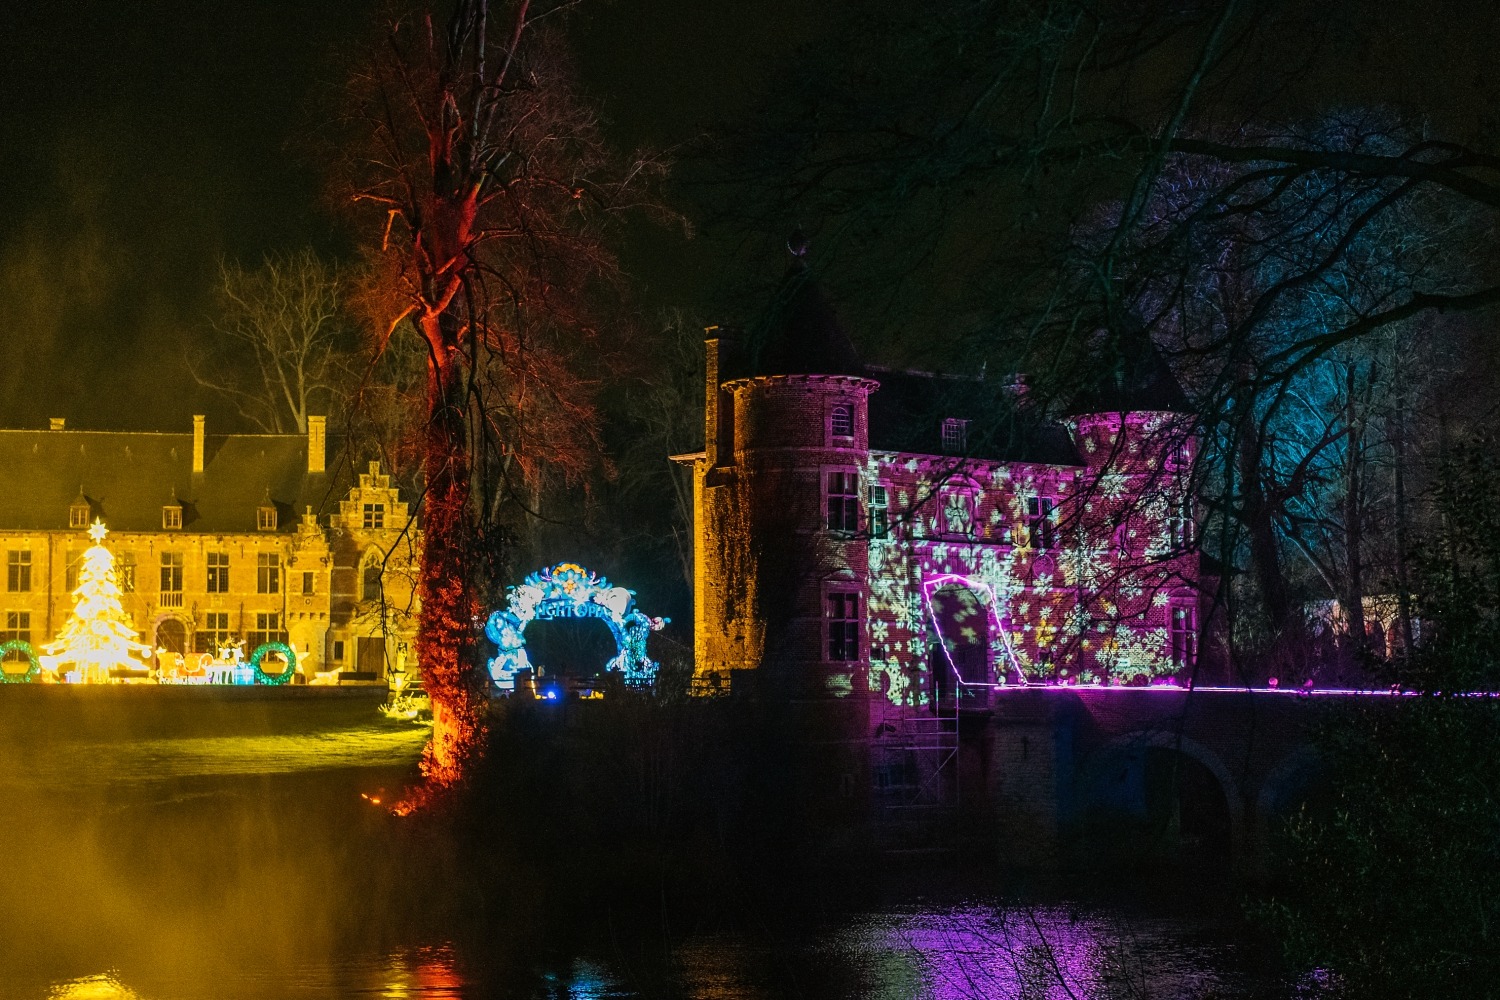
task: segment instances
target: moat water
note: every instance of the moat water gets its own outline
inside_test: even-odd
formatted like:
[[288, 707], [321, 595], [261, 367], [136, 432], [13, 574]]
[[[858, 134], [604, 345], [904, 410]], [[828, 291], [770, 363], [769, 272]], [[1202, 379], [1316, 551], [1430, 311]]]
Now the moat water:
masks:
[[386, 799], [412, 776], [425, 731], [379, 717], [369, 697], [213, 698], [145, 693], [0, 690], [0, 998], [137, 998], [141, 1000], [371, 998], [680, 998], [694, 1000], [1035, 998], [1041, 1000], [1291, 998], [1303, 993], [1267, 969], [1263, 954], [1244, 942], [1238, 898], [1228, 888], [1154, 894], [1019, 890], [1003, 881], [908, 871], [877, 905], [817, 914], [739, 913], [731, 900], [714, 926], [623, 927], [539, 942], [526, 926], [478, 927], [427, 919], [422, 887], [402, 883], [402, 853], [420, 848], [390, 834], [390, 819], [371, 799]]

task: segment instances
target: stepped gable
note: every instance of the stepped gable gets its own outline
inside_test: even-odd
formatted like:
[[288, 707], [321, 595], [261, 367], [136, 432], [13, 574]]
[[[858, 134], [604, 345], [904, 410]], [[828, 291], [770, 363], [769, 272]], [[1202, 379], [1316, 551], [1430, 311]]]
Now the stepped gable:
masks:
[[804, 260], [799, 257], [787, 271], [768, 311], [753, 374], [758, 375], [864, 375], [863, 364], [835, 309], [811, 276]]
[[1067, 428], [1013, 397], [1011, 388], [980, 378], [883, 369], [872, 365], [864, 371], [881, 386], [870, 398], [868, 416], [871, 449], [928, 454], [942, 454], [941, 429], [944, 418], [970, 420], [969, 447], [964, 457], [983, 460], [1075, 466], [1084, 465]]
[[0, 523], [13, 530], [68, 529], [70, 507], [81, 495], [113, 531], [162, 531], [162, 506], [175, 502], [183, 506], [182, 533], [237, 533], [257, 531], [257, 509], [269, 498], [278, 510], [278, 532], [294, 532], [305, 505], [319, 512], [330, 505], [336, 475], [308, 472], [306, 435], [206, 435], [204, 472], [193, 473], [193, 434], [67, 430], [0, 430], [0, 468], [5, 468], [9, 489], [0, 490]]
[[1125, 412], [1165, 412], [1192, 413], [1193, 408], [1177, 379], [1143, 327], [1133, 322], [1121, 332], [1113, 345], [1113, 358], [1109, 360], [1110, 345], [1106, 344], [1099, 361], [1111, 361], [1097, 385], [1076, 397], [1066, 411], [1068, 415]]

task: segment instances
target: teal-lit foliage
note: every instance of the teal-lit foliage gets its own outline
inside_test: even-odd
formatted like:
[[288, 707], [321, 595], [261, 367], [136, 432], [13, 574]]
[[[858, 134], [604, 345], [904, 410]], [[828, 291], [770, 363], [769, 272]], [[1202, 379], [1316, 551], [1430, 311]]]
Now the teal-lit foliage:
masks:
[[607, 579], [573, 563], [563, 563], [530, 574], [520, 586], [510, 588], [506, 610], [491, 613], [485, 627], [485, 635], [497, 646], [497, 654], [489, 662], [489, 671], [496, 690], [513, 691], [517, 674], [532, 668], [525, 646], [524, 631], [532, 621], [562, 618], [598, 618], [608, 625], [617, 645], [617, 655], [606, 664], [606, 671], [622, 673], [626, 684], [637, 688], [652, 685], [659, 665], [647, 655], [646, 644], [648, 633], [662, 629], [668, 619], [648, 617], [634, 607], [634, 592], [611, 585]]
[[0, 683], [30, 683], [40, 674], [41, 666], [37, 656], [29, 643], [23, 640], [8, 640], [0, 644], [0, 660], [12, 653], [23, 653], [30, 665], [25, 672], [0, 670]]
[[[291, 647], [284, 643], [272, 642], [259, 645], [251, 655], [249, 662], [252, 669], [255, 684], [267, 685], [283, 685], [289, 682], [296, 669], [296, 656]], [[265, 656], [272, 653], [285, 657], [286, 667], [280, 673], [272, 674], [265, 672], [262, 667]]]

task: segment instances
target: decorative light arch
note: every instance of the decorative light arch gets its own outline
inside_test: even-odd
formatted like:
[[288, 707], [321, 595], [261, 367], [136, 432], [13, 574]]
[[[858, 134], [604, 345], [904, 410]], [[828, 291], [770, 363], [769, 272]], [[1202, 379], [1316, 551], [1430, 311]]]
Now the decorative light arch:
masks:
[[627, 685], [644, 688], [654, 682], [659, 665], [648, 657], [645, 643], [650, 632], [660, 630], [670, 619], [648, 617], [634, 607], [634, 591], [611, 585], [608, 580], [574, 563], [564, 563], [529, 574], [520, 586], [508, 588], [507, 609], [494, 611], [487, 620], [484, 633], [497, 647], [497, 655], [489, 661], [489, 671], [496, 691], [514, 691], [516, 675], [532, 667], [525, 648], [524, 631], [532, 621], [565, 618], [598, 618], [610, 627], [617, 645], [617, 654], [606, 665], [606, 670], [622, 672]]
[[949, 651], [934, 604], [935, 594], [941, 589], [948, 587], [964, 588], [985, 599], [986, 609], [1000, 638], [1006, 664], [1014, 674], [1018, 683], [1024, 686], [1029, 682], [1012, 643], [1008, 604], [1002, 601], [991, 584], [983, 579], [956, 574], [939, 574], [925, 578], [921, 584], [924, 603], [933, 632], [938, 638], [946, 664], [957, 684], [964, 687], [995, 687], [995, 684], [970, 682], [963, 679]]

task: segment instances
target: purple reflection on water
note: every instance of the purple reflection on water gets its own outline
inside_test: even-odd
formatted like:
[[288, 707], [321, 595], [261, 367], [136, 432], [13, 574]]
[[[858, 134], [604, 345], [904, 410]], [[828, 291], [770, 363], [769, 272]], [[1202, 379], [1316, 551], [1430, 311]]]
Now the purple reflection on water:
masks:
[[941, 911], [929, 910], [867, 918], [840, 936], [838, 950], [864, 953], [871, 997], [970, 1000], [977, 998], [1017, 998], [1021, 1000], [1112, 1000], [1148, 996], [1156, 1000], [1198, 1000], [1206, 995], [1235, 996], [1238, 990], [1215, 971], [1225, 956], [1208, 948], [1189, 947], [1182, 939], [1182, 927], [1158, 920], [1074, 911], [1064, 907], [1008, 908], [970, 906]]

